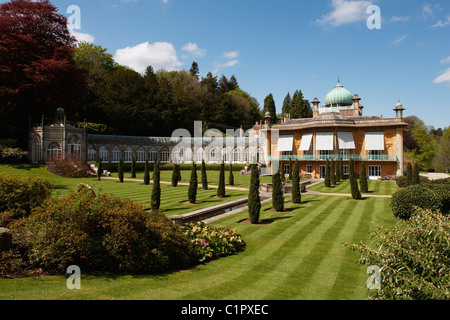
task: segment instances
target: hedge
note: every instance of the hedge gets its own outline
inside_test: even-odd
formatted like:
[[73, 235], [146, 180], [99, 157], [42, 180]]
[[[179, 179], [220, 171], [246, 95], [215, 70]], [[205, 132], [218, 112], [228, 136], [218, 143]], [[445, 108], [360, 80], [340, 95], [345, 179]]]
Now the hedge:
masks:
[[434, 211], [439, 211], [446, 216], [450, 211], [450, 179], [442, 179], [442, 181], [438, 180], [417, 185], [413, 185], [400, 190], [393, 195], [391, 201], [391, 205], [394, 215], [399, 218], [407, 220], [413, 215], [414, 209], [416, 206], [420, 208], [433, 210]]

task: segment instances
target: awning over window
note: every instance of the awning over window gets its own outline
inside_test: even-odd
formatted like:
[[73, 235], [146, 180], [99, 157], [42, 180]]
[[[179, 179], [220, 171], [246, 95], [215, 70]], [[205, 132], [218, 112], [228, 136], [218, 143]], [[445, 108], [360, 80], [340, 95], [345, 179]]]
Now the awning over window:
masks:
[[385, 149], [384, 138], [384, 132], [366, 132], [365, 135], [365, 149], [366, 151], [375, 150], [382, 151]]
[[307, 133], [303, 134], [300, 147], [299, 150], [302, 151], [308, 151], [310, 148], [312, 140], [313, 134], [311, 133]]
[[355, 149], [355, 145], [352, 132], [338, 132], [338, 139], [339, 149], [346, 150], [351, 150]]
[[316, 150], [323, 151], [333, 151], [334, 149], [334, 145], [333, 141], [334, 136], [333, 132], [317, 132], [316, 135]]
[[293, 148], [293, 144], [294, 136], [292, 135], [281, 135], [280, 137], [279, 135], [278, 151], [281, 152], [292, 152]]

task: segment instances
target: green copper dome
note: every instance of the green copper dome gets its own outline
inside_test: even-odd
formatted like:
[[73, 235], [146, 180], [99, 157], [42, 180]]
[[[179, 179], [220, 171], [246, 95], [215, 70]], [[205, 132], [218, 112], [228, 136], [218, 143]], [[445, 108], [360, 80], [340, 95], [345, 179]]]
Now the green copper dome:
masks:
[[353, 94], [342, 86], [338, 80], [338, 84], [334, 87], [334, 89], [327, 94], [325, 98], [325, 106], [336, 105], [344, 106], [348, 106], [353, 104]]

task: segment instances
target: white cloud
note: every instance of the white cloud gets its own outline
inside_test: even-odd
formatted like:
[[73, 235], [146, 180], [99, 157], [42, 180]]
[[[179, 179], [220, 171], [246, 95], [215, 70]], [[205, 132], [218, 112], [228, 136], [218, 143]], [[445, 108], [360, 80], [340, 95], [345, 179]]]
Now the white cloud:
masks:
[[435, 24], [431, 26], [432, 28], [443, 27], [447, 27], [445, 26], [450, 25], [450, 16], [447, 16], [447, 20], [441, 21], [443, 20], [440, 20]]
[[157, 42], [153, 43], [145, 42], [133, 47], [127, 47], [116, 51], [114, 58], [117, 63], [127, 66], [138, 72], [143, 74], [148, 66], [152, 66], [155, 70], [162, 69], [169, 71], [174, 70], [183, 64], [178, 59], [176, 51], [171, 43], [165, 42]]
[[404, 35], [400, 37], [399, 37], [390, 43], [393, 45], [397, 45], [403, 42], [408, 36], [409, 35]]
[[404, 22], [408, 21], [411, 17], [412, 16], [393, 16], [390, 20], [390, 21], [395, 23], [398, 22]]
[[334, 27], [361, 21], [367, 19], [367, 8], [372, 5], [372, 1], [358, 0], [359, 1], [339, 0], [332, 0], [331, 6], [332, 4], [333, 11], [323, 16], [315, 21], [316, 24], [323, 25], [330, 25]]
[[[191, 53], [193, 57], [201, 57], [205, 55], [207, 50], [199, 48], [199, 46], [195, 43], [189, 42], [182, 47], [182, 50], [187, 52]], [[184, 56], [186, 56], [185, 54]]]
[[441, 59], [440, 63], [443, 64], [449, 64], [450, 62], [450, 55], [449, 57]]
[[70, 34], [74, 37], [75, 37], [78, 42], [83, 42], [81, 41], [92, 43], [95, 41], [95, 37], [92, 35], [85, 33], [78, 32], [73, 30], [69, 30]]
[[239, 52], [237, 51], [231, 51], [227, 52], [223, 52], [225, 53], [223, 54], [225, 58], [231, 59], [235, 59], [239, 56]]
[[219, 69], [221, 69], [234, 66], [239, 63], [239, 60], [231, 60], [224, 63], [215, 63], [215, 68], [213, 73], [216, 74], [218, 73]]
[[450, 84], [450, 68], [448, 68], [439, 76], [435, 79], [433, 81], [434, 84], [438, 84], [442, 83], [447, 82]]

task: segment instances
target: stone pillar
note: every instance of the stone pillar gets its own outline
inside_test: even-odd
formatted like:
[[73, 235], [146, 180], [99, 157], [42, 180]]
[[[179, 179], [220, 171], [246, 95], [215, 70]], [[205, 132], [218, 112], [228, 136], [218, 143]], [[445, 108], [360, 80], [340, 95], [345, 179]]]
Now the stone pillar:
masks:
[[396, 175], [399, 176], [403, 176], [404, 167], [403, 154], [403, 129], [399, 127], [396, 131], [396, 136], [395, 153], [397, 157], [397, 171]]
[[314, 118], [318, 116], [319, 116], [319, 107], [320, 101], [316, 98], [314, 98], [313, 102], [312, 100], [313, 108], [313, 118]]

